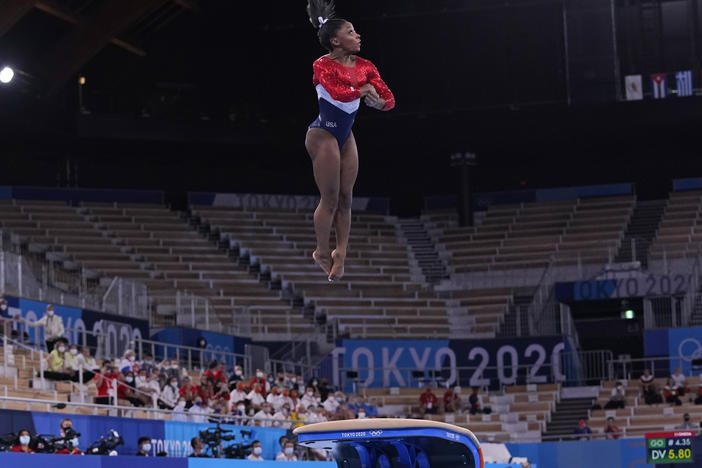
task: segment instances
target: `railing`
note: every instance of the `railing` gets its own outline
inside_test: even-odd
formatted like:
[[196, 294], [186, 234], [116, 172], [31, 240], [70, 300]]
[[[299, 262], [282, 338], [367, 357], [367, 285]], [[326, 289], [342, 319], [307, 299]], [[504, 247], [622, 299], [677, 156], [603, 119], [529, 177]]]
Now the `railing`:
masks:
[[608, 374], [612, 377], [608, 380], [619, 379], [627, 379], [638, 378], [646, 368], [655, 376], [670, 376], [673, 368], [684, 367], [684, 362], [690, 362], [693, 357], [666, 357], [644, 358], [637, 358], [633, 359], [625, 357], [618, 359], [612, 359], [607, 364], [609, 368]]

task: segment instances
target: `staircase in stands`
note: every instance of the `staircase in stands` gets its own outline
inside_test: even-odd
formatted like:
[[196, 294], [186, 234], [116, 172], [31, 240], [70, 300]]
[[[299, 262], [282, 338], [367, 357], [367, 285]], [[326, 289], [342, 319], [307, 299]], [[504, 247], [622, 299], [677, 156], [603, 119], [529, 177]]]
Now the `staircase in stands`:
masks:
[[543, 434], [543, 441], [552, 441], [572, 438], [574, 430], [581, 419], [588, 420], [588, 411], [592, 408], [594, 400], [591, 398], [576, 398], [574, 399], [563, 399], [557, 403], [555, 410], [551, 415], [551, 419], [547, 424], [546, 430]]
[[650, 201], [638, 201], [635, 207], [624, 237], [618, 252], [615, 258], [615, 262], [622, 263], [633, 261], [639, 261], [645, 269], [648, 265], [648, 252], [656, 233], [667, 202], [667, 200], [654, 200]]
[[428, 233], [425, 224], [419, 219], [415, 218], [399, 219], [399, 224], [401, 231], [401, 235], [407, 240], [407, 244], [411, 247], [414, 256], [427, 282], [432, 284], [436, 284], [449, 277], [446, 266], [436, 250], [435, 244]]

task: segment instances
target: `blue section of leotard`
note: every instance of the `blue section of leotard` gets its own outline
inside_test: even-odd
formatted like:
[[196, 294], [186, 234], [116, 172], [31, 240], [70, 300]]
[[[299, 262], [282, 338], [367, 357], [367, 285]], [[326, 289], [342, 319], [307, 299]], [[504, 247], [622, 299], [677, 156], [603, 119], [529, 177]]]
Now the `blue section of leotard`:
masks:
[[333, 135], [337, 140], [340, 149], [341, 149], [351, 133], [357, 111], [350, 114], [341, 109], [324, 99], [320, 98], [319, 101], [320, 114], [316, 120], [311, 124], [309, 128], [319, 128], [327, 131]]

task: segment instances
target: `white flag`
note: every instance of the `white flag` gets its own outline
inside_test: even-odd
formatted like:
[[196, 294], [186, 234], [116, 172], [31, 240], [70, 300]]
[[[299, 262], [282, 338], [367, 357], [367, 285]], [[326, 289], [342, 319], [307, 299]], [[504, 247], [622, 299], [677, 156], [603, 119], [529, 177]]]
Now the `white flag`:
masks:
[[643, 100], [642, 75], [629, 75], [625, 77], [626, 97], [627, 101], [639, 100]]

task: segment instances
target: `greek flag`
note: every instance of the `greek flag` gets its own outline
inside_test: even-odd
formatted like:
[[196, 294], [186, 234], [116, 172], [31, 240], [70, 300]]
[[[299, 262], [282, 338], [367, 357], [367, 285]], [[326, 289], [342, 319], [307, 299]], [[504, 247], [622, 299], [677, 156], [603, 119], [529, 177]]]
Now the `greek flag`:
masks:
[[661, 73], [651, 75], [652, 89], [652, 94], [654, 99], [662, 99], [666, 98], [667, 94], [667, 78], [666, 74]]
[[693, 76], [692, 71], [680, 71], [676, 73], [677, 91], [678, 97], [691, 96], [694, 94], [693, 89]]

